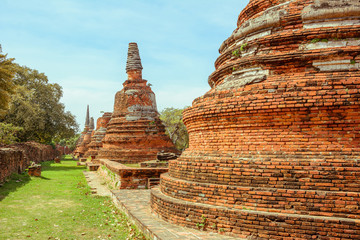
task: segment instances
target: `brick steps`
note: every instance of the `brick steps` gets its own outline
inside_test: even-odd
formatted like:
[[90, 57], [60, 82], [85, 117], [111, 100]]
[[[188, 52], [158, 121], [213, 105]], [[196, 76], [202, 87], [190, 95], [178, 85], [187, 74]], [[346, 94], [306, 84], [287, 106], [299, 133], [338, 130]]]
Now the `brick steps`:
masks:
[[354, 192], [317, 191], [307, 190], [298, 190], [286, 189], [233, 186], [217, 184], [193, 182], [172, 177], [165, 173], [161, 179], [161, 191], [166, 195], [178, 199], [193, 202], [203, 203], [240, 209], [244, 208], [248, 209], [272, 212], [283, 212], [297, 214], [305, 214], [315, 216], [330, 216], [346, 218], [360, 219], [360, 192]]
[[194, 203], [170, 197], [165, 195], [157, 188], [152, 189], [151, 203], [153, 211], [162, 218], [173, 223], [193, 228], [197, 228], [197, 223], [201, 222], [204, 217], [206, 221], [207, 230], [212, 231], [224, 231], [228, 233], [234, 234], [239, 237], [255, 237], [269, 239], [283, 239], [286, 237], [300, 239], [309, 239], [317, 236], [317, 239], [360, 239], [360, 221], [352, 219], [345, 218], [310, 216], [297, 214], [273, 213], [261, 211], [243, 210], [212, 205], [200, 203]]

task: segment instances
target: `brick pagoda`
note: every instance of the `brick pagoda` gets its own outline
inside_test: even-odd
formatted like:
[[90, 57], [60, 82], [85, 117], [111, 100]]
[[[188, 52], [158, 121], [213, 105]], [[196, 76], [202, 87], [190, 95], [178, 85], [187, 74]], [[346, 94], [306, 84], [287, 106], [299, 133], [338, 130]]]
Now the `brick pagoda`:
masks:
[[88, 131], [84, 135], [83, 139], [80, 145], [79, 144], [78, 152], [80, 156], [84, 156], [85, 154], [88, 150], [89, 146], [88, 146], [91, 141], [91, 138], [93, 134], [94, 128], [94, 120], [92, 116], [90, 119], [90, 121]]
[[102, 146], [102, 139], [104, 138], [106, 131], [107, 126], [109, 121], [110, 121], [112, 113], [110, 112], [105, 112], [102, 117], [98, 118], [97, 120], [96, 129], [95, 129], [91, 138], [91, 142], [88, 145], [88, 150], [85, 154], [85, 158], [90, 156], [93, 158], [97, 157], [98, 151]]
[[360, 239], [360, 91], [360, 2], [353, 0], [251, 0], [246, 8], [240, 13], [236, 29], [220, 48], [220, 55], [215, 64], [216, 71], [211, 74], [208, 81], [211, 88], [205, 95], [194, 100], [193, 105], [184, 112], [184, 121], [188, 129], [190, 141], [189, 147], [179, 159], [170, 162], [169, 173], [163, 174], [160, 187], [152, 190], [152, 210], [162, 218], [177, 224], [235, 235], [239, 237], [255, 239]]
[[85, 122], [84, 130], [82, 131], [80, 136], [77, 142], [76, 147], [74, 151], [74, 155], [77, 157], [78, 157], [82, 156], [80, 151], [79, 151], [84, 139], [84, 137], [87, 133], [89, 130], [90, 121], [89, 112], [89, 105], [87, 105], [86, 117]]
[[103, 140], [103, 146], [99, 151], [97, 159], [106, 159], [123, 163], [136, 163], [148, 160], [155, 160], [158, 152], [162, 151], [169, 152], [177, 152], [173, 144], [165, 132], [164, 126], [159, 118], [154, 94], [146, 80], [142, 79], [142, 66], [137, 44], [132, 42], [129, 45], [126, 69], [128, 78], [123, 84], [123, 89], [115, 94], [114, 110], [111, 119], [108, 124], [106, 134]]

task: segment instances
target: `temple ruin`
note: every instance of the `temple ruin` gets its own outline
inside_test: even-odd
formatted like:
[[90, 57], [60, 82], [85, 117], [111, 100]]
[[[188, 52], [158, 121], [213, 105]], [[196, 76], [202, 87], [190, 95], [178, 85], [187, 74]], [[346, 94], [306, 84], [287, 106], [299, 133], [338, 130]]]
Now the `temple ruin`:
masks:
[[130, 43], [129, 45], [126, 69], [128, 78], [123, 84], [123, 89], [115, 94], [114, 110], [111, 118], [107, 126], [106, 134], [102, 141], [103, 145], [98, 154], [98, 159], [105, 159], [122, 163], [137, 163], [149, 160], [155, 160], [158, 152], [162, 151], [169, 152], [177, 152], [170, 138], [166, 135], [164, 126], [159, 118], [155, 99], [155, 95], [151, 89], [150, 84], [147, 84], [147, 80], [142, 79], [142, 66], [137, 43]]
[[94, 130], [94, 120], [92, 116], [90, 119], [89, 128], [88, 126], [88, 130], [85, 134], [85, 129], [84, 132], [83, 139], [81, 143], [78, 148], [77, 152], [79, 153], [79, 156], [84, 156], [86, 152], [87, 152], [89, 147], [88, 145], [90, 144], [92, 135]]
[[98, 151], [102, 146], [102, 140], [104, 137], [106, 133], [106, 129], [109, 121], [110, 121], [112, 113], [110, 112], [105, 112], [102, 117], [98, 118], [97, 121], [96, 128], [92, 134], [90, 143], [88, 145], [88, 151], [87, 151], [84, 156], [86, 157], [90, 157], [89, 156], [93, 159], [97, 157]]
[[190, 139], [189, 148], [176, 160], [170, 161], [169, 172], [162, 175], [160, 187], [152, 189], [152, 210], [160, 217], [176, 224], [234, 235], [238, 237], [257, 239], [360, 239], [360, 167], [359, 163], [360, 123], [360, 2], [356, 0], [252, 0], [240, 14], [235, 31], [219, 48], [220, 55], [215, 63], [215, 70], [208, 79], [211, 89], [204, 95], [194, 100], [192, 106], [183, 113]]
[[82, 151], [84, 150], [79, 147], [82, 146], [84, 139], [85, 135], [88, 133], [90, 124], [89, 109], [89, 105], [87, 105], [87, 108], [85, 122], [84, 130], [82, 131], [78, 141], [76, 145], [76, 147], [74, 151], [74, 155], [77, 157], [82, 157], [84, 152]]

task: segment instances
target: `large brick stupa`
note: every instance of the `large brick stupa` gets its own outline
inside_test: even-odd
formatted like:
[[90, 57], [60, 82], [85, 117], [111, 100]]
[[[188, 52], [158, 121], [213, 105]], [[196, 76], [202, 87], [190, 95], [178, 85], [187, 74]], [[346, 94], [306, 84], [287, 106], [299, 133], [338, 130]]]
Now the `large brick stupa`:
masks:
[[146, 80], [142, 79], [142, 66], [137, 43], [130, 43], [129, 45], [126, 69], [128, 78], [123, 84], [123, 89], [115, 94], [114, 110], [111, 119], [108, 124], [105, 136], [103, 140], [103, 145], [98, 154], [98, 159], [106, 159], [123, 163], [136, 163], [148, 160], [155, 160], [158, 152], [164, 151], [167, 152], [177, 152], [169, 137], [165, 134], [165, 130], [164, 126], [159, 118], [154, 94]]
[[194, 100], [193, 105], [184, 112], [184, 121], [188, 129], [190, 141], [189, 147], [179, 159], [170, 162], [169, 173], [163, 174], [160, 187], [152, 190], [152, 210], [162, 218], [181, 225], [228, 233], [241, 237], [255, 239], [360, 239], [360, 69], [360, 2], [356, 0], [252, 0], [240, 14], [235, 32], [220, 46], [220, 55], [215, 64], [216, 71], [208, 79], [211, 89], [205, 95]]

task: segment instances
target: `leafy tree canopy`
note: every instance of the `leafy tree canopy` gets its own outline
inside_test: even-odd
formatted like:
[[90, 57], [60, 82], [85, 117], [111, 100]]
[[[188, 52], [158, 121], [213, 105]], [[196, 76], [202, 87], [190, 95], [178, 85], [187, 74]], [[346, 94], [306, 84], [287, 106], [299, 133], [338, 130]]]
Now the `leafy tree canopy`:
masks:
[[80, 137], [80, 134], [76, 134], [76, 135], [70, 138], [64, 140], [66, 140], [66, 146], [68, 146], [71, 151], [75, 150], [76, 146], [77, 143]]
[[19, 126], [23, 128], [23, 133], [18, 137], [22, 141], [28, 141], [32, 140], [42, 143], [50, 143], [53, 141], [57, 142], [64, 138], [70, 138], [77, 132], [78, 126], [73, 115], [69, 111], [65, 112], [65, 107], [60, 101], [62, 94], [62, 90], [61, 86], [55, 83], [49, 83], [46, 75], [37, 71], [24, 66], [14, 65], [15, 73], [13, 81], [15, 87], [11, 99], [6, 115], [1, 120], [4, 122]]
[[12, 124], [8, 124], [1, 122], [0, 123], [0, 144], [12, 144], [18, 141], [18, 135], [20, 135], [23, 130], [23, 128], [14, 126]]
[[15, 69], [14, 68], [15, 64], [13, 62], [14, 58], [7, 58], [7, 55], [3, 54], [2, 55], [1, 47], [0, 45], [0, 116], [3, 116], [8, 108], [9, 103], [11, 99], [11, 93], [13, 93], [13, 91], [14, 85], [12, 81], [15, 73]]
[[175, 145], [179, 150], [183, 150], [188, 147], [189, 142], [188, 133], [186, 128], [182, 120], [182, 114], [184, 109], [168, 108], [167, 108], [160, 112], [160, 118], [165, 126], [166, 130], [166, 134], [168, 135]]

